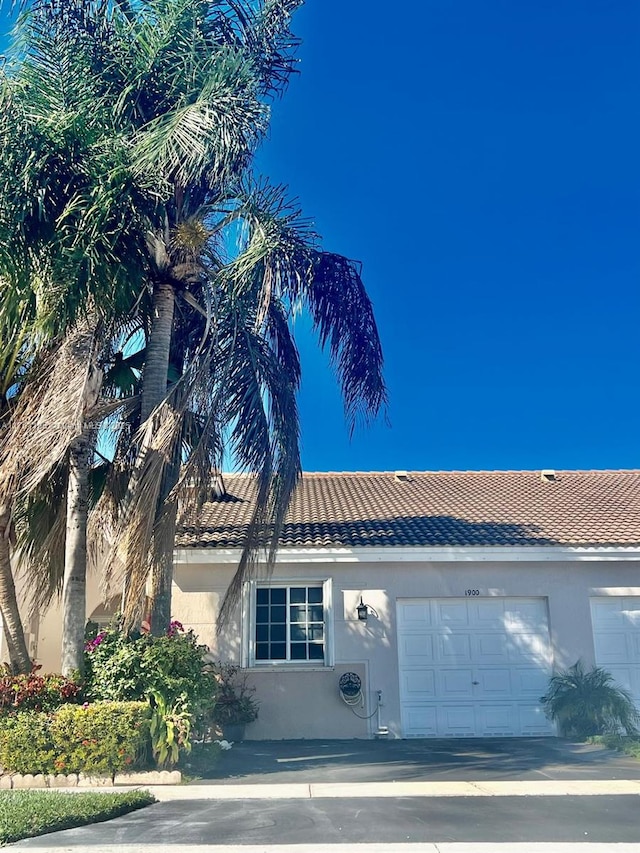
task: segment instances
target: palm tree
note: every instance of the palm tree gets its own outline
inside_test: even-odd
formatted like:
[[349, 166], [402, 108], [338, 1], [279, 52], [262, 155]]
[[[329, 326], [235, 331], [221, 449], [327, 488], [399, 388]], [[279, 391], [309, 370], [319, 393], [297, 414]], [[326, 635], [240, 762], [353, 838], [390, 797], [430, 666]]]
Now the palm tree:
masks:
[[[297, 411], [293, 402], [298, 382], [298, 360], [287, 319], [301, 304], [311, 311], [322, 345], [329, 347], [343, 387], [348, 418], [353, 423], [360, 413], [376, 413], [385, 401], [381, 352], [372, 310], [356, 266], [339, 256], [321, 252], [316, 238], [297, 211], [288, 207], [282, 190], [251, 177], [251, 157], [266, 128], [269, 101], [281, 92], [294, 68], [289, 20], [300, 0], [274, 0], [264, 3], [194, 3], [190, 0], [155, 0], [138, 5], [127, 18], [126, 43], [106, 65], [118, 95], [116, 104], [131, 127], [135, 171], [152, 174], [171, 191], [150, 227], [149, 245], [153, 270], [153, 306], [142, 385], [141, 419], [154, 421], [140, 436], [137, 458], [116, 535], [132, 576], [127, 612], [132, 614], [141, 596], [142, 580], [152, 571], [153, 629], [162, 633], [169, 622], [173, 537], [181, 491], [178, 487], [186, 417], [192, 418], [191, 400], [197, 398], [205, 430], [198, 451], [212, 441], [208, 460], [219, 464], [220, 433], [235, 424], [231, 439], [237, 460], [259, 476], [255, 518], [232, 597], [252, 560], [254, 536], [270, 526], [272, 551], [299, 472]], [[239, 354], [249, 359], [252, 407], [246, 405], [249, 371], [240, 369]], [[269, 371], [258, 367], [257, 349], [270, 359]], [[228, 342], [233, 341], [226, 369], [220, 362]], [[285, 388], [287, 418], [277, 408]], [[234, 235], [242, 234], [240, 249], [230, 250]], [[218, 376], [226, 376], [223, 402]], [[178, 380], [169, 388], [170, 366]], [[200, 343], [193, 342], [193, 330], [202, 335]], [[265, 411], [265, 394], [274, 411]]]
[[[82, 667], [87, 497], [93, 431], [84, 424], [84, 416], [97, 402], [100, 380], [98, 331], [128, 317], [140, 294], [146, 270], [146, 252], [141, 217], [147, 196], [155, 205], [155, 190], [145, 196], [144, 184], [127, 179], [128, 156], [124, 142], [117, 133], [90, 68], [105, 32], [106, 22], [95, 16], [90, 29], [83, 4], [70, 5], [65, 11], [38, 6], [24, 19], [25, 47], [19, 61], [6, 66], [0, 85], [0, 171], [4, 192], [0, 206], [0, 275], [3, 285], [0, 297], [0, 364], [5, 375], [18, 377], [27, 406], [13, 406], [2, 463], [2, 528], [10, 531], [10, 516], [27, 497], [30, 488], [38, 491], [55, 466], [64, 460], [67, 513], [66, 562], [62, 586], [64, 609], [63, 668], [67, 674]], [[7, 537], [0, 546], [0, 601], [9, 629], [14, 668], [27, 669], [11, 570]], [[41, 400], [43, 393], [49, 395], [49, 412], [62, 399], [72, 408], [56, 412], [71, 426], [59, 431], [43, 458], [35, 452], [39, 442], [25, 433], [31, 400]], [[55, 376], [57, 358], [65, 365], [73, 348], [80, 359], [75, 402], [68, 400], [66, 377], [60, 374], [60, 387], [48, 379], [45, 391], [37, 378], [43, 363]], [[23, 553], [33, 553], [27, 541], [23, 542]], [[55, 460], [48, 468], [41, 460]], [[39, 471], [40, 479], [26, 472]], [[44, 531], [49, 543], [55, 537]]]
[[[295, 67], [289, 17], [302, 0], [212, 0], [152, 0], [89, 4], [45, 1], [34, 6], [29, 26], [34, 46], [5, 98], [8, 135], [18, 127], [22, 143], [0, 154], [0, 171], [22, 175], [28, 198], [38, 200], [24, 211], [22, 189], [0, 230], [11, 237], [0, 268], [11, 281], [10, 296], [0, 304], [0, 331], [13, 329], [19, 316], [29, 318], [27, 350], [36, 342], [61, 338], [85, 310], [95, 311], [108, 324], [126, 307], [138, 306], [146, 337], [138, 432], [128, 421], [123, 427], [109, 484], [98, 507], [98, 519], [111, 519], [117, 544], [107, 562], [107, 570], [121, 558], [128, 572], [126, 607], [130, 620], [137, 611], [149, 572], [152, 577], [154, 631], [163, 631], [169, 620], [174, 533], [180, 505], [198, 504], [206, 494], [212, 472], [221, 466], [224, 442], [229, 441], [239, 465], [257, 474], [257, 502], [246, 546], [225, 613], [264, 544], [272, 561], [282, 520], [300, 472], [296, 394], [299, 382], [299, 362], [289, 320], [301, 306], [310, 310], [322, 347], [328, 347], [342, 386], [350, 429], [360, 417], [375, 414], [385, 403], [381, 350], [371, 307], [355, 263], [321, 250], [318, 239], [279, 189], [251, 176], [252, 157], [267, 128], [269, 104], [284, 88]], [[43, 185], [42, 175], [72, 176]], [[25, 89], [38, 103], [23, 107]], [[24, 352], [24, 339], [12, 351]]]
[[549, 680], [547, 691], [540, 701], [548, 718], [558, 722], [564, 736], [584, 738], [595, 735], [618, 733], [623, 730], [630, 736], [637, 736], [640, 724], [640, 713], [634, 704], [631, 694], [616, 682], [611, 674], [602, 668], [594, 666], [587, 671], [579, 659], [574, 665], [563, 671], [556, 672]]

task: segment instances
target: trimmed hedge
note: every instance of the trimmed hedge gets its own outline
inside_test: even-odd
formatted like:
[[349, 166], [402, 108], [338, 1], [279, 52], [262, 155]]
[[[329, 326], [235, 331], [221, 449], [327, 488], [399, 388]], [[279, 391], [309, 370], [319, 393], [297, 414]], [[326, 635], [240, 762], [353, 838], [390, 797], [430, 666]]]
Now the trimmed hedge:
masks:
[[156, 799], [147, 791], [133, 791], [121, 793], [89, 793], [69, 794], [58, 792], [13, 791], [0, 793], [0, 845], [51, 832], [107, 820], [154, 803]]
[[22, 712], [5, 718], [0, 729], [0, 763], [8, 772], [29, 773], [78, 773], [106, 775], [141, 766], [148, 762], [150, 737], [149, 732], [151, 710], [146, 702], [98, 702], [85, 706], [66, 705], [51, 714], [35, 712]]

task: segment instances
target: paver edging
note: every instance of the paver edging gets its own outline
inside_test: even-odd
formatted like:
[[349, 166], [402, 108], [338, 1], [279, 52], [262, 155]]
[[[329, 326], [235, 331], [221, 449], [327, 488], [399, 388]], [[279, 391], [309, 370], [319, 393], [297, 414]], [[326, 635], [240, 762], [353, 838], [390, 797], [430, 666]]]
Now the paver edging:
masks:
[[4, 773], [0, 774], [0, 790], [29, 789], [100, 788], [116, 788], [126, 786], [155, 785], [180, 785], [182, 781], [182, 775], [180, 771], [163, 770], [159, 771], [133, 772], [129, 773], [116, 773], [114, 777], [100, 776], [85, 774], [34, 774]]

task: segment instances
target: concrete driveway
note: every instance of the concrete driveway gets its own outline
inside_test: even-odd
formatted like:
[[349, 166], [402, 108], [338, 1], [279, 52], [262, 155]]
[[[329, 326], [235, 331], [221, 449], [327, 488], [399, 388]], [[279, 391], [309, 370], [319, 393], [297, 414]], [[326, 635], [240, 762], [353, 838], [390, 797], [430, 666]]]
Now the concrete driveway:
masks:
[[576, 743], [557, 738], [418, 740], [366, 741], [362, 740], [246, 741], [221, 754], [220, 760], [196, 783], [255, 784], [381, 782], [403, 781], [576, 780], [640, 779], [640, 761], [625, 757], [599, 746]]

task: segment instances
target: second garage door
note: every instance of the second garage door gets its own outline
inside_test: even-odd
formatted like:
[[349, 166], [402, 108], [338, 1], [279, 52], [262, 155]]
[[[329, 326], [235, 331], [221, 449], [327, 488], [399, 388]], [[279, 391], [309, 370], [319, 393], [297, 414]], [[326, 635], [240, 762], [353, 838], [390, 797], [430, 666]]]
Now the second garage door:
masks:
[[609, 671], [618, 683], [631, 693], [640, 710], [640, 597], [610, 597], [591, 598], [591, 607], [595, 649], [596, 664]]
[[404, 737], [460, 737], [550, 735], [555, 732], [543, 713], [538, 700], [545, 690], [552, 665], [546, 603], [545, 599], [491, 598], [402, 599], [398, 601], [398, 632], [401, 706]]

